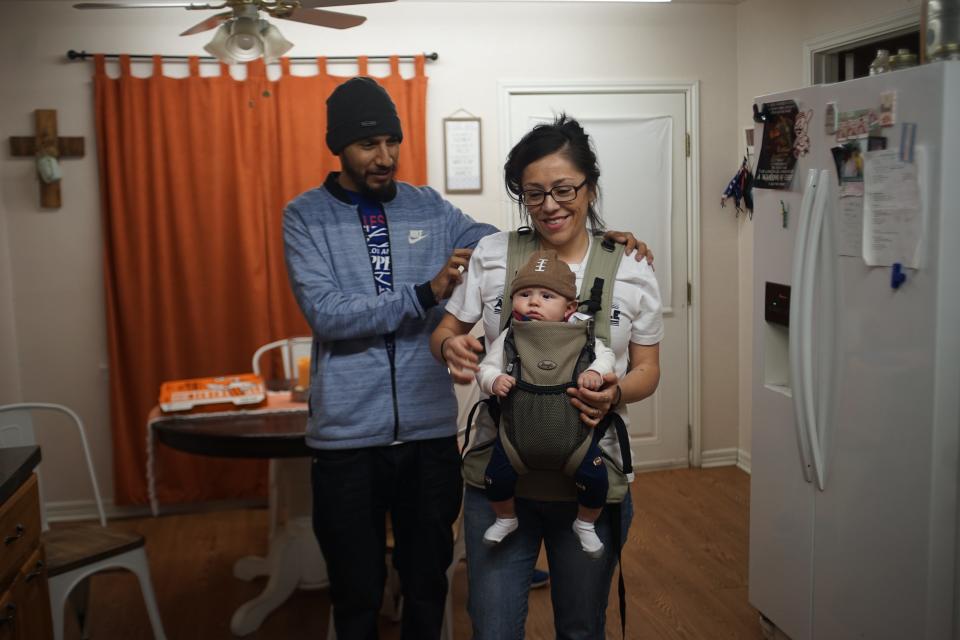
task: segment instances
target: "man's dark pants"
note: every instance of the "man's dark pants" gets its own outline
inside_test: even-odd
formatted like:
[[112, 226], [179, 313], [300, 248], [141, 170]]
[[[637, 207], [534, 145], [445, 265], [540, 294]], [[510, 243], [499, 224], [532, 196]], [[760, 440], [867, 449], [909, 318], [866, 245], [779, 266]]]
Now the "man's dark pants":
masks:
[[404, 597], [401, 636], [405, 640], [429, 640], [440, 636], [447, 588], [446, 571], [452, 559], [452, 526], [459, 512], [462, 496], [459, 455], [456, 438], [452, 437], [411, 442], [390, 446], [344, 450], [317, 450], [312, 463], [313, 505], [313, 528], [328, 566], [335, 627], [339, 640], [368, 640], [377, 638], [377, 627], [386, 574], [385, 519], [389, 511], [394, 535], [393, 562], [399, 573]]

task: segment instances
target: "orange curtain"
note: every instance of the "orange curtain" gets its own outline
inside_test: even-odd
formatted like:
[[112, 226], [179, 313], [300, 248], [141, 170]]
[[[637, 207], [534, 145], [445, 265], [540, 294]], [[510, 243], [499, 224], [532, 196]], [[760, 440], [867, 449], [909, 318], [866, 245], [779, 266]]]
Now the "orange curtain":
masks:
[[[288, 60], [283, 60], [280, 80], [268, 81], [262, 61], [248, 64], [246, 81], [234, 81], [224, 65], [217, 77], [200, 77], [198, 59], [191, 58], [189, 78], [163, 77], [161, 59], [156, 56], [151, 77], [133, 77], [129, 57], [121, 56], [119, 78], [108, 77], [102, 55], [95, 60], [95, 108], [103, 215], [104, 269], [108, 331], [115, 499], [118, 504], [146, 504], [146, 415], [156, 403], [160, 384], [167, 380], [246, 372], [255, 348], [274, 339], [310, 333], [289, 290], [283, 255], [281, 223], [283, 205], [297, 194], [321, 184], [327, 173], [340, 167], [325, 145], [325, 100], [344, 78], [327, 75], [325, 59], [317, 59], [319, 74], [307, 77], [291, 76]], [[266, 461], [199, 458], [160, 446], [156, 448], [160, 503], [242, 498], [266, 495]], [[391, 76], [377, 79], [396, 101], [404, 133], [398, 178], [416, 184], [426, 184], [425, 123], [426, 80], [423, 57], [417, 57], [415, 77], [401, 78], [397, 58], [391, 60]], [[366, 60], [361, 58], [360, 73], [366, 73]]]

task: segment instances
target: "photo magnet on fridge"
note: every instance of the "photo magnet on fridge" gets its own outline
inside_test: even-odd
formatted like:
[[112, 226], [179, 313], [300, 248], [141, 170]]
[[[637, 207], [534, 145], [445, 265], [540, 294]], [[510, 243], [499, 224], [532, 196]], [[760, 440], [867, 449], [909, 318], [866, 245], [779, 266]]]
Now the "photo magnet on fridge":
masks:
[[866, 138], [871, 134], [871, 130], [878, 128], [878, 119], [875, 112], [870, 109], [864, 109], [846, 112], [839, 113], [839, 121], [836, 135], [837, 142], [841, 143], [846, 141], [855, 139]]
[[856, 196], [862, 196], [864, 192], [863, 173], [866, 147], [865, 140], [859, 139], [854, 139], [831, 149], [839, 181], [841, 197]]

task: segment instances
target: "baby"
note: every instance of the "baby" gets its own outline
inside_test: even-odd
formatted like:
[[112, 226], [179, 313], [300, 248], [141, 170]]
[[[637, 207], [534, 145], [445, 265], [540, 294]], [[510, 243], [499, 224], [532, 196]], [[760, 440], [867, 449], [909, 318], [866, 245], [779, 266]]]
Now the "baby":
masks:
[[[554, 250], [535, 252], [518, 272], [511, 285], [512, 321], [569, 322], [582, 321], [574, 316], [577, 308], [575, 276], [567, 264], [559, 259]], [[588, 450], [573, 477], [577, 488], [578, 514], [572, 527], [584, 551], [593, 558], [602, 556], [604, 545], [595, 532], [595, 523], [606, 501], [608, 483], [606, 470], [598, 444], [600, 432], [595, 430]], [[498, 436], [495, 443], [485, 474], [487, 496], [496, 515], [496, 521], [484, 533], [484, 543], [496, 545], [518, 528], [514, 497], [514, 492], [518, 475], [511, 463]], [[505, 398], [516, 386], [516, 378], [504, 373], [503, 350], [509, 328], [493, 342], [480, 365], [477, 378], [481, 390], [487, 394]], [[614, 370], [615, 355], [601, 340], [595, 340], [595, 360], [578, 376], [577, 383], [581, 388], [596, 390], [603, 385], [603, 375]]]

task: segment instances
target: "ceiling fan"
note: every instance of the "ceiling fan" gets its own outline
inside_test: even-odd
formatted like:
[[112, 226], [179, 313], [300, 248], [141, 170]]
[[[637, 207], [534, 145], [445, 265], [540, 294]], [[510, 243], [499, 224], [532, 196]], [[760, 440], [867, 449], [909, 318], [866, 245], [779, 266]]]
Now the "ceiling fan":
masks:
[[219, 27], [213, 39], [203, 49], [227, 63], [238, 63], [247, 62], [263, 56], [266, 63], [274, 61], [294, 46], [281, 35], [278, 29], [259, 15], [261, 11], [274, 18], [344, 30], [365, 23], [366, 17], [321, 9], [325, 7], [391, 2], [396, 0], [225, 0], [219, 3], [169, 2], [85, 2], [72, 5], [78, 9], [178, 8], [190, 10], [227, 10], [209, 17], [181, 33], [182, 36], [191, 35]]

